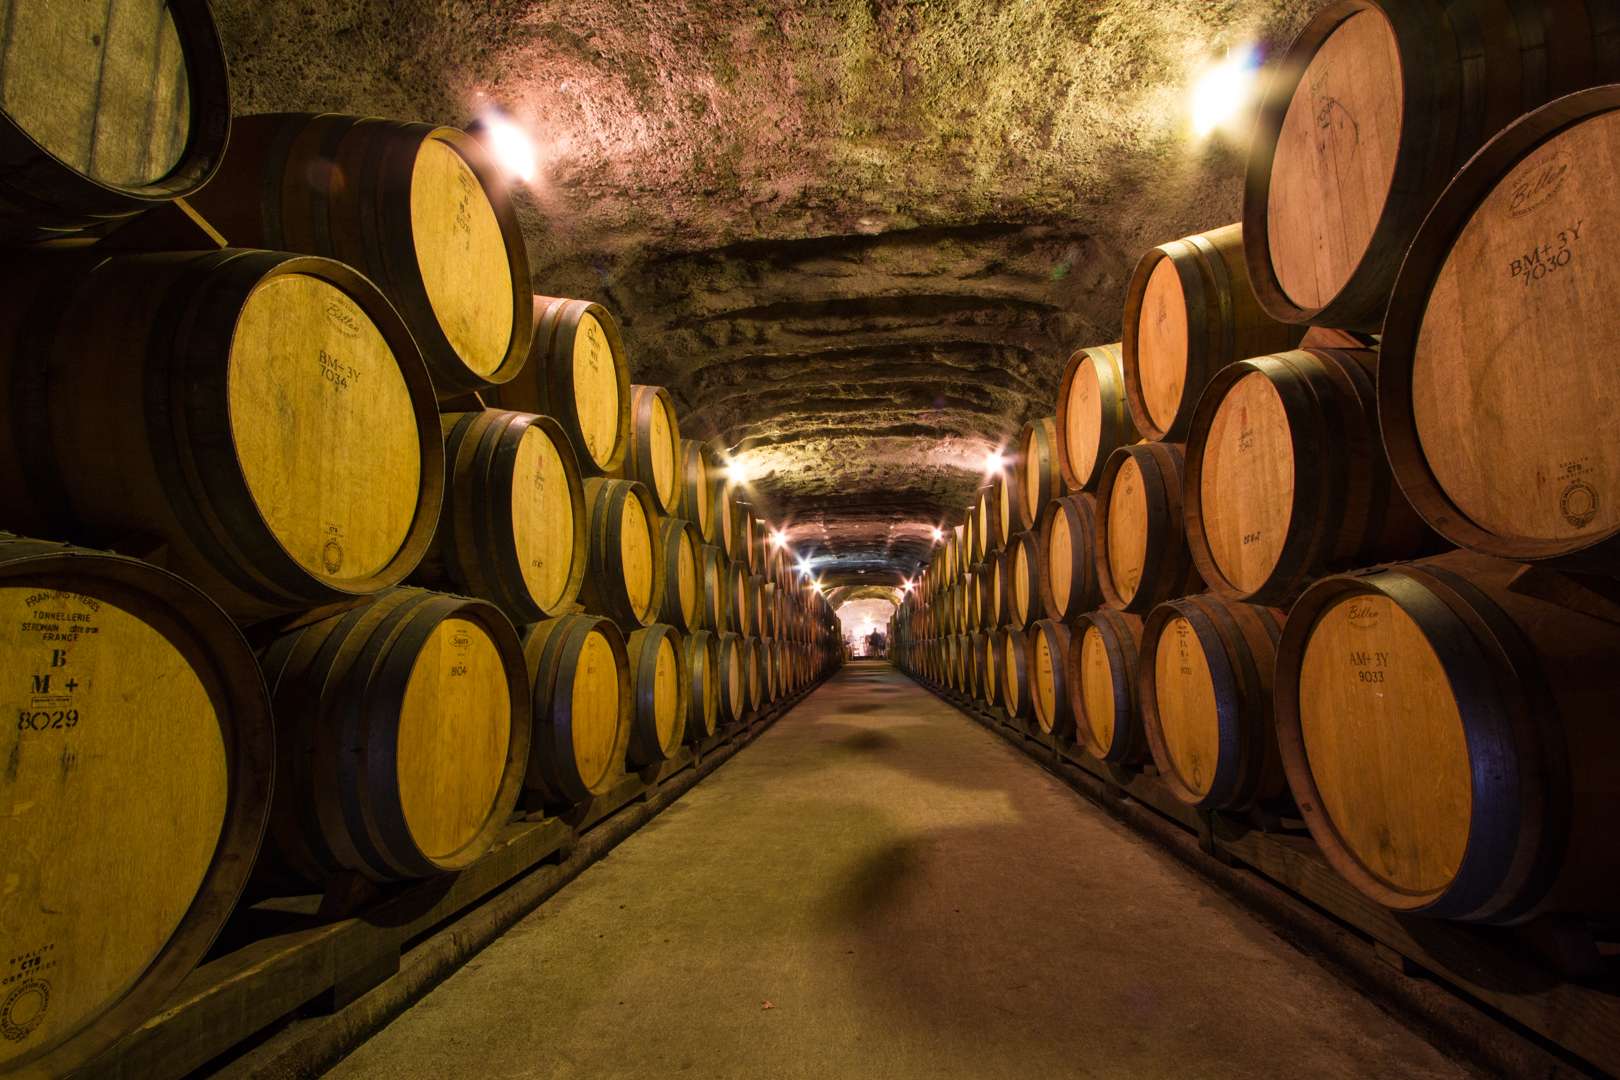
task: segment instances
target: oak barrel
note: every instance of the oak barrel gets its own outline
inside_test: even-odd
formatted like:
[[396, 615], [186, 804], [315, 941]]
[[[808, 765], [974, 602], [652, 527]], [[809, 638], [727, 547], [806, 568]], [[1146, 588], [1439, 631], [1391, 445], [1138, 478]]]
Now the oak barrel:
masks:
[[641, 481], [652, 495], [656, 507], [661, 514], [672, 515], [681, 510], [686, 478], [683, 469], [685, 464], [677, 416], [672, 397], [666, 388], [632, 384], [631, 389], [631, 417], [630, 438], [625, 461], [625, 478]]
[[1620, 908], [1620, 849], [1613, 840], [1620, 815], [1620, 729], [1613, 721], [1620, 698], [1613, 675], [1620, 660], [1620, 629], [1610, 600], [1590, 614], [1566, 605], [1583, 591], [1558, 574], [1461, 551], [1424, 561], [1323, 579], [1299, 598], [1279, 647], [1276, 689], [1278, 730], [1287, 777], [1307, 824], [1328, 861], [1363, 894], [1398, 911], [1495, 923], [1518, 922], [1542, 913], [1565, 912], [1612, 918]]
[[729, 563], [722, 549], [712, 544], [704, 544], [699, 549], [702, 613], [701, 623], [704, 628], [716, 632], [732, 629], [730, 618], [731, 611], [729, 589]]
[[1605, 230], [1620, 202], [1615, 179], [1620, 154], [1620, 88], [1604, 87], [1563, 98], [1524, 118], [1489, 143], [1446, 189], [1412, 245], [1388, 312], [1378, 374], [1379, 412], [1385, 448], [1402, 490], [1431, 526], [1453, 543], [1499, 557], [1613, 574], [1620, 572], [1620, 447], [1609, 435], [1617, 408], [1612, 299], [1620, 274]]
[[1096, 499], [1089, 494], [1078, 493], [1053, 500], [1042, 521], [1040, 550], [1046, 564], [1040, 578], [1044, 611], [1049, 618], [1067, 622], [1099, 606], [1102, 601], [1097, 575], [1096, 542]]
[[994, 629], [1008, 624], [1011, 619], [1008, 577], [1008, 555], [1004, 552], [994, 552], [989, 555], [976, 578], [980, 596], [980, 626], [986, 629]]
[[428, 364], [437, 391], [447, 395], [480, 390], [513, 379], [529, 357], [534, 318], [527, 252], [507, 185], [490, 154], [477, 139], [455, 128], [331, 114], [284, 113], [237, 117], [229, 151], [213, 179], [189, 200], [232, 244], [326, 256], [356, 268], [381, 289], [400, 312]]
[[1140, 708], [1150, 750], [1165, 785], [1181, 801], [1202, 809], [1238, 809], [1268, 800], [1285, 792], [1272, 714], [1272, 674], [1283, 615], [1273, 610], [1204, 594], [1171, 601], [1156, 607], [1143, 624], [1140, 657]]
[[1004, 588], [1007, 593], [1007, 611], [1012, 627], [1025, 628], [1039, 617], [1042, 601], [1044, 559], [1041, 554], [1038, 534], [1032, 530], [1014, 534], [1009, 543], [1004, 562], [1005, 578]]
[[1244, 196], [1245, 256], [1261, 304], [1279, 320], [1378, 332], [1403, 259], [1446, 184], [1490, 137], [1522, 114], [1567, 93], [1620, 79], [1620, 23], [1609, 0], [1341, 0], [1322, 9], [1270, 69], [1251, 145]]
[[985, 703], [993, 708], [1002, 703], [1004, 696], [1002, 691], [1000, 674], [1003, 669], [1003, 651], [1005, 647], [1004, 635], [1000, 629], [989, 629], [983, 635], [980, 644], [982, 651], [982, 663], [985, 673]]
[[655, 624], [629, 635], [625, 644], [629, 660], [632, 707], [627, 758], [630, 768], [637, 769], [664, 762], [678, 749], [684, 739], [691, 687], [680, 638], [674, 628], [664, 624]]
[[700, 742], [714, 735], [719, 722], [720, 712], [721, 673], [718, 635], [707, 630], [696, 630], [684, 636], [682, 644], [682, 655], [690, 689], [686, 719], [685, 734], [688, 741]]
[[718, 462], [709, 444], [684, 438], [681, 442], [681, 460], [680, 473], [683, 490], [681, 498], [684, 513], [698, 528], [705, 543], [715, 543], [719, 535], [719, 512], [717, 505], [720, 483]]
[[721, 720], [726, 726], [740, 722], [749, 711], [749, 661], [745, 640], [736, 633], [725, 632], [718, 635], [719, 659], [719, 688]]
[[704, 585], [701, 551], [703, 546], [696, 525], [678, 518], [665, 518], [659, 524], [659, 549], [664, 560], [663, 589], [658, 608], [658, 618], [682, 632], [689, 632], [702, 624], [705, 616], [702, 589]]
[[1000, 632], [1001, 646], [999, 650], [1002, 665], [999, 673], [1002, 709], [1009, 718], [1015, 720], [1025, 719], [1031, 715], [1033, 707], [1029, 674], [1029, 632], [1015, 627], [1010, 627]]
[[588, 518], [588, 569], [579, 598], [587, 611], [612, 618], [628, 632], [653, 623], [664, 595], [665, 569], [650, 495], [644, 485], [633, 481], [592, 478], [583, 482]]
[[231, 104], [224, 52], [206, 0], [170, 0], [112, 6], [102, 0], [0, 0], [0, 172], [0, 241], [11, 243], [46, 238], [70, 230], [112, 222], [193, 192], [209, 180], [225, 154], [230, 131]]
[[576, 456], [561, 427], [548, 417], [498, 410], [444, 414], [446, 481], [444, 507], [434, 542], [414, 579], [423, 585], [485, 598], [497, 604], [519, 625], [554, 617], [573, 607], [582, 585], [586, 567], [587, 516]]
[[421, 561], [437, 525], [445, 478], [444, 451], [432, 383], [408, 332], [388, 302], [359, 274], [328, 259], [226, 249], [210, 253], [120, 256], [98, 259], [13, 256], [0, 271], [0, 461], [0, 527], [137, 549], [198, 585], [239, 620], [249, 621], [378, 592], [402, 581]]
[[1301, 328], [1277, 322], [1263, 312], [1255, 298], [1244, 261], [1242, 225], [1236, 224], [1157, 246], [1140, 260], [1127, 289], [1122, 348], [1123, 373], [1128, 403], [1135, 427], [1147, 439], [1182, 443], [1200, 393], [1216, 372], [1233, 361], [1293, 348], [1304, 334]]
[[1035, 624], [1029, 635], [1028, 679], [1033, 714], [1042, 732], [1067, 739], [1073, 736], [1073, 715], [1068, 686], [1068, 662], [1071, 632], [1067, 624], [1053, 619], [1042, 619]]
[[1077, 739], [1093, 757], [1111, 764], [1127, 765], [1138, 763], [1149, 755], [1138, 702], [1139, 670], [1138, 661], [1142, 630], [1142, 618], [1105, 608], [1082, 616], [1071, 632], [1068, 677], [1068, 687], [1077, 730]]
[[1097, 488], [1105, 462], [1115, 449], [1136, 443], [1140, 437], [1130, 411], [1124, 384], [1122, 346], [1117, 344], [1079, 349], [1070, 356], [1060, 385], [1055, 426], [1057, 456], [1063, 481], [1070, 491], [1089, 491]]
[[751, 712], [757, 712], [763, 710], [767, 702], [768, 674], [764, 653], [763, 640], [758, 637], [744, 638], [746, 660], [748, 705]]
[[624, 634], [610, 618], [575, 614], [541, 622], [526, 628], [523, 649], [533, 684], [534, 732], [524, 785], [552, 806], [576, 805], [609, 792], [624, 774], [626, 755], [631, 736], [634, 701], [631, 684], [630, 661]]
[[266, 823], [275, 758], [269, 701], [253, 653], [221, 608], [179, 577], [132, 559], [0, 533], [0, 717], [0, 759], [8, 763], [0, 790], [0, 845], [6, 872], [0, 894], [0, 926], [6, 943], [0, 959], [0, 1073], [65, 1076], [153, 1014], [205, 954], [238, 900]]
[[1168, 443], [1145, 443], [1118, 450], [1109, 459], [1095, 505], [1098, 585], [1106, 605], [1136, 614], [1145, 614], [1159, 603], [1197, 590], [1201, 584], [1187, 548], [1183, 524], [1183, 447]]
[[1413, 557], [1434, 548], [1434, 539], [1394, 483], [1379, 440], [1374, 375], [1378, 356], [1372, 351], [1315, 349], [1294, 351], [1242, 361], [1224, 368], [1208, 386], [1194, 416], [1186, 451], [1183, 513], [1188, 547], [1201, 577], [1216, 593], [1257, 603], [1284, 604], [1324, 572]]
[[603, 306], [589, 301], [535, 295], [532, 299], [533, 336], [527, 365], [509, 381], [486, 392], [483, 397], [506, 408], [550, 415], [562, 425], [574, 446], [582, 472], [588, 475], [616, 474], [623, 468], [630, 440], [631, 402], [629, 367], [617, 321]]
[[1028, 422], [1023, 428], [1018, 439], [1015, 477], [1019, 490], [1018, 508], [1021, 526], [1026, 530], [1036, 528], [1050, 501], [1063, 493], [1064, 487], [1058, 461], [1056, 421], [1052, 416]]
[[399, 588], [357, 607], [280, 634], [266, 644], [259, 655], [275, 708], [277, 755], [275, 794], [263, 869], [266, 879], [298, 879], [316, 884], [346, 872], [382, 883], [457, 871], [469, 866], [486, 851], [516, 804], [531, 746], [531, 701], [522, 645], [508, 618], [489, 602], [410, 588]]

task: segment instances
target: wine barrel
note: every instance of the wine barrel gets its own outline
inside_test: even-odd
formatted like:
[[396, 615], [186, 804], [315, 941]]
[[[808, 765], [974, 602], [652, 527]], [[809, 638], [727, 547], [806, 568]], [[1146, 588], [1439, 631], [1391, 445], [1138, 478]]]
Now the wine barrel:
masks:
[[1123, 372], [1128, 404], [1137, 431], [1152, 441], [1183, 442], [1200, 392], [1217, 371], [1233, 361], [1294, 348], [1303, 335], [1303, 329], [1277, 322], [1263, 312], [1256, 301], [1243, 258], [1242, 225], [1236, 224], [1158, 246], [1141, 259], [1128, 286], [1124, 315]]
[[476, 139], [456, 128], [327, 114], [284, 113], [237, 117], [229, 150], [213, 179], [190, 199], [198, 211], [236, 245], [331, 257], [357, 269], [389, 296], [419, 345], [438, 392], [451, 395], [484, 389], [511, 380], [527, 362], [534, 325], [527, 252], [507, 185], [492, 157]]
[[1202, 809], [1239, 809], [1282, 795], [1285, 790], [1272, 718], [1272, 672], [1283, 615], [1270, 609], [1205, 595], [1170, 601], [1155, 608], [1143, 624], [1139, 692], [1143, 723], [1152, 756], [1167, 787], [1181, 801]]
[[5, 949], [0, 1073], [64, 1077], [154, 1013], [205, 955], [240, 895], [267, 819], [274, 757], [270, 704], [253, 653], [226, 615], [194, 587], [163, 570], [126, 558], [0, 533], [0, 686], [0, 759], [8, 763], [0, 793], [0, 841], [6, 872], [0, 903]]
[[674, 404], [669, 392], [663, 387], [632, 385], [630, 438], [625, 463], [625, 476], [646, 485], [659, 512], [665, 515], [673, 515], [681, 509], [684, 486], [682, 443]]
[[977, 579], [980, 596], [980, 626], [988, 630], [998, 628], [1009, 623], [1011, 618], [1008, 582], [1008, 554], [997, 552], [988, 556]]
[[748, 637], [754, 634], [755, 609], [757, 598], [752, 591], [752, 578], [745, 563], [733, 560], [728, 570], [728, 593], [731, 601], [730, 624], [741, 636]]
[[623, 775], [632, 728], [634, 701], [625, 635], [610, 618], [575, 614], [541, 622], [527, 628], [522, 646], [533, 684], [534, 730], [524, 785], [551, 806], [574, 806], [609, 792]]
[[719, 657], [719, 690], [721, 719], [724, 724], [731, 725], [740, 722], [749, 711], [749, 662], [745, 639], [736, 633], [724, 632], [718, 635]]
[[347, 872], [381, 883], [463, 870], [485, 853], [515, 806], [531, 750], [531, 698], [522, 645], [508, 618], [489, 602], [400, 587], [358, 607], [279, 634], [259, 654], [274, 705], [278, 759], [264, 873], [318, 883]]
[[664, 593], [665, 581], [663, 555], [655, 528], [651, 497], [644, 485], [633, 481], [592, 478], [584, 482], [584, 495], [587, 508], [589, 568], [579, 597], [586, 611], [612, 618], [628, 632], [654, 623]]
[[1016, 480], [1019, 490], [1018, 508], [1023, 529], [1030, 530], [1039, 527], [1042, 514], [1052, 500], [1063, 493], [1064, 488], [1058, 461], [1056, 420], [1052, 416], [1028, 422], [1020, 433], [1017, 444]]
[[705, 544], [699, 550], [701, 578], [702, 624], [705, 628], [718, 633], [732, 628], [730, 620], [729, 565], [724, 553], [717, 545]]
[[1011, 626], [1025, 629], [1039, 617], [1043, 584], [1041, 579], [1044, 563], [1040, 550], [1038, 534], [1032, 531], [1017, 533], [1009, 543], [1005, 561], [1006, 582], [1004, 586], [1008, 595], [1008, 612]]
[[1089, 494], [1081, 493], [1054, 499], [1044, 517], [1040, 547], [1045, 561], [1044, 571], [1041, 575], [1041, 593], [1045, 612], [1049, 618], [1066, 622], [1098, 607], [1102, 600], [1097, 577], [1095, 508], [1097, 500]]
[[555, 616], [571, 608], [582, 586], [586, 562], [586, 516], [582, 485], [574, 452], [560, 426], [546, 416], [495, 410], [444, 414], [446, 473], [445, 503], [434, 542], [414, 579], [421, 584], [491, 600], [520, 625]]
[[37, 534], [135, 546], [198, 585], [242, 622], [380, 592], [402, 581], [421, 561], [436, 528], [444, 486], [444, 452], [431, 381], [405, 326], [382, 296], [360, 274], [327, 259], [229, 250], [200, 254], [117, 256], [86, 262], [75, 257], [7, 259], [0, 276], [0, 418], [0, 525]]
[[663, 587], [659, 607], [659, 619], [684, 633], [697, 629], [705, 619], [705, 599], [701, 592], [704, 585], [701, 537], [695, 525], [682, 519], [666, 518], [659, 525], [659, 548], [664, 560]]
[[[1321, 10], [1271, 68], [1256, 123], [1244, 194], [1245, 259], [1261, 305], [1278, 319], [1378, 332], [1403, 259], [1446, 184], [1492, 135], [1531, 109], [1573, 91], [1620, 80], [1620, 27], [1607, 0], [1559, 0], [1558, 4], [1462, 0], [1342, 0]], [[1517, 256], [1536, 250], [1548, 238], [1538, 235]]]
[[132, 11], [117, 19], [106, 4], [49, 4], [10, 0], [0, 7], [6, 32], [0, 43], [0, 238], [7, 243], [40, 239], [120, 219], [192, 193], [211, 178], [225, 153], [230, 131], [231, 105], [225, 57], [208, 5], [200, 0], [183, 0], [153, 5], [144, 19]]
[[1613, 917], [1619, 907], [1620, 851], [1612, 836], [1620, 805], [1615, 769], [1620, 757], [1620, 730], [1612, 721], [1620, 700], [1612, 674], [1620, 660], [1620, 624], [1564, 606], [1560, 595], [1567, 578], [1460, 551], [1433, 559], [1320, 580], [1297, 601], [1277, 654], [1276, 710], [1284, 767], [1304, 818], [1329, 863], [1366, 896], [1399, 911], [1493, 923], [1518, 922], [1548, 911]]
[[1178, 444], [1146, 443], [1116, 451], [1107, 464], [1096, 504], [1096, 544], [1098, 584], [1106, 605], [1135, 614], [1145, 614], [1161, 602], [1196, 591], [1201, 585], [1187, 548], [1183, 523], [1183, 450]]
[[1610, 298], [1620, 275], [1598, 225], [1620, 200], [1613, 189], [1610, 145], [1620, 127], [1620, 90], [1608, 86], [1561, 99], [1516, 123], [1480, 151], [1442, 196], [1414, 242], [1389, 309], [1378, 374], [1379, 412], [1385, 447], [1397, 480], [1416, 510], [1443, 536], [1461, 546], [1504, 558], [1614, 574], [1620, 571], [1620, 448], [1602, 434], [1612, 427], [1614, 408]]
[[680, 636], [672, 626], [655, 624], [629, 635], [625, 645], [629, 663], [632, 707], [627, 759], [630, 768], [638, 769], [664, 762], [679, 748], [684, 738], [691, 690], [688, 672], [683, 660]]
[[1208, 386], [1193, 419], [1185, 459], [1184, 525], [1192, 560], [1212, 590], [1232, 598], [1267, 604], [1286, 603], [1322, 573], [1416, 556], [1434, 540], [1394, 483], [1379, 441], [1374, 374], [1378, 357], [1371, 351], [1299, 350], [1237, 362], [1222, 370]]
[[1107, 763], [1123, 765], [1137, 764], [1149, 755], [1138, 703], [1138, 661], [1143, 619], [1106, 608], [1082, 616], [1072, 632], [1067, 677], [1078, 740], [1092, 756]]
[[996, 697], [993, 688], [999, 670], [990, 664], [986, 655], [986, 642], [990, 635], [987, 631], [977, 631], [969, 636], [969, 649], [973, 671], [973, 697], [976, 701], [986, 704], [992, 703]]
[[685, 722], [685, 737], [689, 742], [699, 743], [713, 736], [717, 730], [720, 714], [720, 666], [718, 635], [706, 630], [696, 630], [684, 636], [682, 643], [682, 660], [689, 688], [688, 705]]
[[1030, 633], [1028, 645], [1028, 658], [1030, 694], [1033, 714], [1042, 732], [1063, 739], [1071, 739], [1074, 733], [1074, 720], [1068, 686], [1068, 663], [1071, 633], [1067, 624], [1051, 619], [1037, 621]]
[[762, 575], [755, 573], [748, 576], [752, 618], [748, 634], [753, 637], [762, 638], [771, 636], [772, 631], [771, 616], [771, 599], [766, 581]]
[[1003, 711], [1010, 720], [1021, 720], [1030, 716], [1033, 710], [1032, 691], [1029, 675], [1029, 634], [1015, 626], [1001, 632], [1001, 702]]
[[982, 650], [982, 662], [985, 672], [985, 704], [993, 709], [1004, 701], [1001, 686], [1001, 674], [1004, 663], [1004, 637], [1001, 629], [991, 629], [984, 632], [980, 646]]
[[762, 639], [754, 637], [744, 639], [745, 647], [747, 682], [747, 697], [749, 710], [756, 713], [762, 710], [768, 701], [766, 697], [768, 674], [765, 668]]
[[719, 513], [719, 543], [731, 560], [746, 560], [746, 539], [752, 532], [752, 515], [748, 506], [737, 498], [736, 488], [728, 484], [721, 489], [717, 505]]
[[681, 442], [681, 463], [679, 472], [682, 486], [681, 502], [686, 517], [697, 526], [705, 543], [715, 543], [719, 535], [720, 522], [717, 501], [719, 482], [719, 468], [709, 444], [684, 438]]
[[1055, 427], [1057, 457], [1062, 478], [1069, 491], [1090, 491], [1100, 483], [1102, 468], [1115, 449], [1136, 443], [1140, 437], [1130, 411], [1124, 384], [1122, 347], [1116, 344], [1079, 349], [1071, 355], [1060, 384]]
[[631, 394], [628, 363], [618, 323], [603, 306], [589, 301], [534, 295], [531, 310], [534, 332], [527, 365], [514, 377], [483, 395], [502, 407], [552, 416], [562, 425], [576, 451], [582, 472], [589, 475], [615, 474], [623, 468], [631, 437]]

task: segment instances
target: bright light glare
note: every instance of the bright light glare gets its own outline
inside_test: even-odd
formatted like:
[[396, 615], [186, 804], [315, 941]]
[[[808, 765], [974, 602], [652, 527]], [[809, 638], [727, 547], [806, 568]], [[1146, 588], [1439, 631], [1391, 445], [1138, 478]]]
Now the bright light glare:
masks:
[[1006, 459], [1002, 450], [998, 449], [988, 453], [984, 466], [986, 477], [997, 475], [1005, 470]]
[[943, 531], [938, 527], [933, 527], [931, 531], [932, 539], [936, 543], [940, 542], [943, 538]]
[[771, 543], [778, 549], [785, 547], [787, 542], [786, 534], [779, 529], [773, 531], [770, 536]]
[[483, 118], [482, 125], [486, 135], [487, 144], [502, 167], [507, 173], [525, 183], [532, 183], [538, 174], [538, 153], [534, 142], [528, 133], [506, 116], [498, 113], [491, 113]]
[[728, 482], [734, 486], [746, 485], [750, 478], [747, 468], [740, 460], [732, 460], [725, 465], [724, 473]]
[[909, 579], [904, 582], [903, 588], [908, 593], [912, 591], [916, 588], [916, 582]]
[[1207, 136], [1240, 114], [1252, 101], [1257, 75], [1257, 54], [1251, 46], [1231, 51], [1224, 60], [1206, 70], [1196, 81], [1191, 92], [1192, 123], [1194, 132], [1198, 137]]

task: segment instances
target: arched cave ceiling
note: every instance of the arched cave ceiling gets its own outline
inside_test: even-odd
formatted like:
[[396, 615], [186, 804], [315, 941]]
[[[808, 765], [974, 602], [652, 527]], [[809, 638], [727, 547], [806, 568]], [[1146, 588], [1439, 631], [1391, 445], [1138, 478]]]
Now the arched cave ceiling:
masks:
[[231, 64], [238, 111], [337, 111], [463, 125], [492, 102], [529, 128], [542, 148], [542, 177], [519, 197], [537, 292], [599, 299], [622, 320], [636, 381], [668, 385], [680, 405], [684, 432], [730, 449], [752, 474], [753, 498], [833, 584], [898, 580], [926, 558], [933, 523], [956, 519], [983, 480], [981, 461], [1029, 419], [1051, 413], [1064, 359], [1077, 346], [1118, 340], [1123, 290], [1137, 256], [1151, 245], [1238, 218], [1243, 150], [1229, 139], [1193, 141], [1187, 120], [1187, 78], [1206, 59], [1251, 41], [1280, 48], [1317, 5], [1310, 0], [427, 0], [213, 0]]

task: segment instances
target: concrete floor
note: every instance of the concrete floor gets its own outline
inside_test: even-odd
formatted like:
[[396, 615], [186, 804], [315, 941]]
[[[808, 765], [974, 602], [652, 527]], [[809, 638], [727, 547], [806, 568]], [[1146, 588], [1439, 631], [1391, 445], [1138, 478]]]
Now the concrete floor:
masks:
[[1468, 1074], [1165, 855], [1095, 809], [1008, 745], [883, 664], [852, 665], [742, 753], [518, 925], [341, 1064], [331, 1076], [391, 1080], [452, 1076], [506, 1078], [734, 1077], [739, 1078], [1322, 1077], [1450, 1077]]

